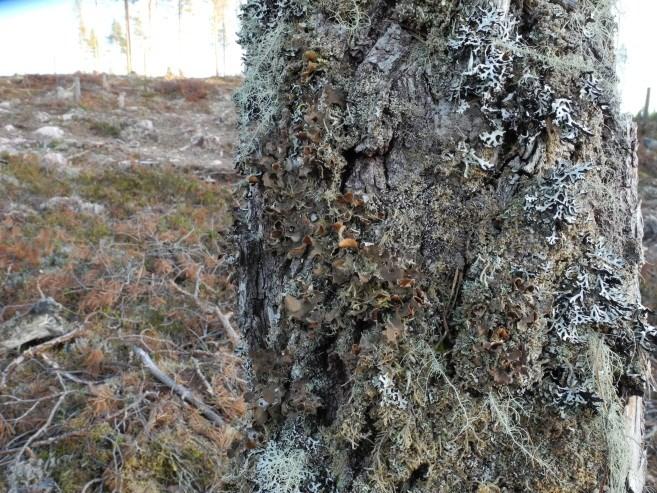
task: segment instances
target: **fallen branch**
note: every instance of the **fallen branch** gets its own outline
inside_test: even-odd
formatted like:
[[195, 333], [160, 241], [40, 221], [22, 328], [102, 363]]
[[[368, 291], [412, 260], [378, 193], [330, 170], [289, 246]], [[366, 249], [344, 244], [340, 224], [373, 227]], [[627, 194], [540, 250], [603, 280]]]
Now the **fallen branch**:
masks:
[[159, 368], [145, 351], [138, 347], [134, 346], [133, 350], [140, 358], [143, 364], [156, 379], [168, 387], [181, 397], [185, 401], [194, 406], [210, 421], [219, 426], [223, 426], [225, 423], [222, 417], [217, 414], [214, 410], [199, 398], [193, 394], [191, 390], [184, 386], [175, 382], [172, 378], [167, 375]]
[[7, 380], [11, 372], [15, 368], [26, 360], [34, 357], [45, 351], [79, 336], [84, 330], [84, 324], [65, 334], [33, 347], [27, 350], [10, 362], [4, 370], [0, 382], [0, 389], [6, 388]]
[[240, 339], [239, 335], [233, 327], [229, 320], [229, 317], [221, 311], [215, 305], [214, 310], [222, 325], [228, 337], [234, 345], [234, 346], [238, 346]]
[[[48, 445], [51, 445], [60, 441], [80, 436], [87, 432], [91, 427], [83, 429], [70, 431], [62, 434], [45, 439], [34, 441], [30, 444], [30, 449]], [[18, 446], [20, 447], [7, 448], [0, 450], [0, 456], [9, 455], [22, 450], [23, 446]], [[0, 461], [0, 466], [6, 465], [7, 461]]]

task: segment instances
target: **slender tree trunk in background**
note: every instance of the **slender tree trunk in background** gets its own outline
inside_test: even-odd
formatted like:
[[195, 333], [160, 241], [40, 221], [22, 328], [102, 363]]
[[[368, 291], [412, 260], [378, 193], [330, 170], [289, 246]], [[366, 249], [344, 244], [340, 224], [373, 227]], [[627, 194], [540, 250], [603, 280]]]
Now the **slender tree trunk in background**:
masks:
[[78, 19], [78, 40], [80, 45], [81, 53], [81, 63], [83, 63], [85, 50], [87, 48], [85, 40], [86, 34], [86, 27], [84, 23], [83, 15], [82, 10], [82, 0], [75, 0], [74, 7], [75, 13]]
[[178, 61], [177, 59], [178, 71], [178, 75], [182, 76], [183, 73], [182, 68], [182, 26], [183, 4], [183, 0], [178, 0], [177, 16], [178, 24], [178, 30], [177, 34], [178, 40], [177, 53]]
[[214, 57], [215, 73], [215, 77], [219, 77], [219, 64], [218, 45], [219, 43], [217, 38], [215, 35], [215, 39], [213, 44], [214, 52]]
[[74, 77], [73, 88], [73, 100], [76, 105], [79, 105], [81, 101], [81, 84], [80, 77], [81, 76], [77, 75]]
[[126, 53], [127, 71], [129, 75], [133, 71], [132, 62], [132, 49], [131, 36], [130, 19], [129, 4], [129, 0], [124, 0], [124, 8], [126, 28]]
[[226, 76], [226, 47], [225, 20], [226, 12], [228, 9], [228, 0], [212, 0], [212, 26], [214, 41], [215, 73], [217, 77], [220, 75], [219, 66], [219, 48], [221, 45], [223, 60], [223, 75]]
[[225, 18], [222, 18], [221, 38], [222, 54], [223, 77], [227, 75], [226, 56], [227, 43]]
[[152, 20], [153, 14], [153, 6], [154, 0], [148, 0], [147, 8], [148, 16], [148, 38], [146, 41], [146, 46], [144, 52], [144, 73], [148, 75], [148, 62], [152, 54], [153, 36], [153, 24]]
[[656, 331], [646, 323], [638, 287], [642, 232], [638, 198], [635, 126], [620, 116], [614, 93], [613, 21], [609, 1], [420, 1], [383, 0], [289, 1], [248, 0], [243, 8], [241, 41], [246, 51], [246, 82], [237, 97], [241, 111], [241, 139], [238, 164], [250, 183], [238, 221], [241, 275], [238, 303], [251, 363], [254, 400], [253, 444], [240, 458], [233, 490], [268, 492], [622, 492], [643, 490], [642, 396], [645, 383], [644, 348], [652, 349]]

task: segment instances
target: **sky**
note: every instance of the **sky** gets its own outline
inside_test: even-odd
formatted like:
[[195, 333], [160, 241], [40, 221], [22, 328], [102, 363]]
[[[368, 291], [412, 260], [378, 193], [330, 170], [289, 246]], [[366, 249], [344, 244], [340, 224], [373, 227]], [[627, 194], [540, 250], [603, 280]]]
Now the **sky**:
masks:
[[[108, 40], [114, 19], [124, 26], [123, 0], [81, 0], [81, 13], [76, 12], [76, 0], [0, 0], [0, 75], [12, 75], [18, 73], [70, 73], [78, 70], [89, 71], [96, 70], [123, 74], [127, 68], [125, 58], [117, 44], [111, 45]], [[178, 18], [175, 0], [153, 0], [152, 43], [147, 57], [145, 43], [139, 35], [139, 31], [147, 34], [149, 30], [146, 0], [131, 0], [131, 17], [142, 19], [140, 25], [133, 21], [133, 66], [136, 72], [157, 76], [165, 75], [168, 69], [175, 74], [181, 72], [188, 77], [203, 77], [215, 75], [216, 67], [221, 75], [232, 75], [241, 73], [241, 52], [237, 44], [237, 0], [228, 0], [229, 6], [225, 21], [226, 41], [225, 64], [223, 49], [215, 53], [211, 28], [211, 7], [207, 0], [191, 0], [191, 8], [183, 13], [179, 39]], [[87, 33], [94, 31], [100, 42], [100, 52], [96, 60], [80, 42], [80, 14]]]
[[[125, 72], [125, 58], [116, 45], [112, 45], [107, 41], [113, 19], [123, 23], [123, 2], [116, 0], [82, 0], [82, 19], [88, 33], [92, 28], [101, 42], [100, 54], [96, 59], [81, 46], [78, 35], [80, 22], [74, 6], [75, 0], [0, 0], [0, 75], [12, 75], [18, 73], [70, 73], [78, 70], [89, 71], [97, 70], [118, 73]], [[192, 0], [192, 11], [183, 14], [182, 34], [179, 40], [175, 0], [153, 0], [156, 6], [152, 24], [152, 44], [149, 51], [137, 35], [133, 35], [134, 55], [133, 65], [137, 72], [160, 77], [168, 71], [176, 74], [180, 72], [189, 77], [202, 77], [214, 75], [217, 68], [220, 74], [234, 75], [242, 72], [241, 53], [236, 41], [238, 25], [236, 13], [239, 0], [231, 0], [225, 22], [226, 40], [226, 51], [215, 52], [209, 22], [211, 16], [208, 3], [204, 0]], [[619, 48], [624, 60], [619, 66], [624, 111], [636, 113], [643, 107], [647, 87], [653, 87], [653, 111], [657, 110], [657, 66], [653, 49], [657, 44], [657, 0], [619, 0]], [[145, 0], [138, 0], [131, 6], [135, 15], [147, 20]], [[141, 30], [146, 33], [149, 26], [142, 22]]]
[[624, 110], [636, 114], [644, 105], [647, 88], [652, 87], [652, 98], [651, 111], [657, 111], [657, 63], [655, 63], [655, 48], [657, 44], [657, 0], [619, 0], [619, 45], [621, 58], [625, 58], [625, 62], [619, 64], [619, 74], [621, 78], [621, 88]]

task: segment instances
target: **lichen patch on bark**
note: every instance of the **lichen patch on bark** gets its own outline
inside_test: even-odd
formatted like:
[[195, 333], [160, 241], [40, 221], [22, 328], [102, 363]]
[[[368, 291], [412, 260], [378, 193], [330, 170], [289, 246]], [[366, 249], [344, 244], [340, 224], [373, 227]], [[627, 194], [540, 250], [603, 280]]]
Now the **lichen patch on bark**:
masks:
[[[619, 406], [643, 389], [639, 344], [649, 348], [655, 333], [646, 323], [637, 288], [641, 235], [637, 225], [636, 167], [633, 136], [618, 111], [613, 93], [599, 81], [613, 79], [612, 20], [604, 2], [582, 2], [571, 10], [545, 0], [506, 3], [350, 0], [327, 2], [249, 0], [244, 7], [247, 84], [238, 98], [243, 113], [240, 169], [250, 178], [239, 228], [243, 282], [240, 299], [241, 320], [250, 344], [254, 395], [267, 403], [254, 409], [259, 448], [242, 456], [248, 480], [234, 487], [244, 491], [287, 491], [259, 479], [258, 459], [288, 439], [289, 430], [318, 444], [311, 453], [300, 441], [284, 458], [302, 457], [307, 476], [292, 491], [374, 492], [483, 491], [589, 492], [608, 484], [617, 492], [629, 469], [617, 453]], [[604, 396], [586, 347], [594, 343], [613, 365], [604, 366], [616, 394]], [[571, 30], [560, 27], [567, 15], [573, 21]], [[250, 82], [268, 84], [260, 93]]]

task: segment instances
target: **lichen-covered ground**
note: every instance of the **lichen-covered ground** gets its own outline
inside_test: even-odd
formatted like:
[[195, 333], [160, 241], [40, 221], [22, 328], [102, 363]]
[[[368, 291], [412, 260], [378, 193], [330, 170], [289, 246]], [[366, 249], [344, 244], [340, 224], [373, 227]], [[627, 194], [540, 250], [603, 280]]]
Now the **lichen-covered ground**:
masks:
[[[234, 111], [231, 95], [240, 80], [171, 81], [118, 78], [82, 77], [82, 96], [79, 106], [69, 96], [73, 77], [26, 76], [0, 79], [0, 342], [0, 476], [0, 491], [123, 492], [220, 491], [227, 455], [240, 439], [238, 422], [247, 409], [240, 360], [234, 349], [235, 341], [222, 316], [232, 311], [234, 285], [230, 239], [234, 187], [239, 186], [232, 170]], [[158, 382], [139, 356], [138, 348], [150, 356], [160, 370], [191, 391], [227, 424], [214, 425], [198, 406], [184, 403], [169, 387]]]

